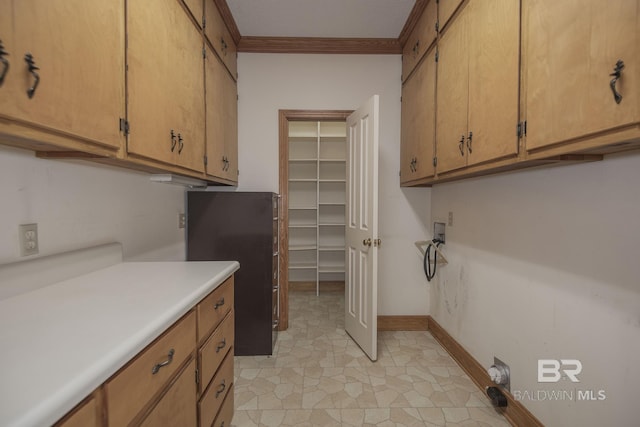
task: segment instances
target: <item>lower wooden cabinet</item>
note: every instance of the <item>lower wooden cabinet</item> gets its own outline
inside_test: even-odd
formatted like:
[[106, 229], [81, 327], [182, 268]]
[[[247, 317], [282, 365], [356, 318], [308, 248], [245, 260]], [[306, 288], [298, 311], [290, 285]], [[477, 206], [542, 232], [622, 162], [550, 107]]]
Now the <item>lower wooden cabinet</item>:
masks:
[[167, 392], [159, 401], [152, 411], [144, 420], [141, 425], [142, 427], [175, 426], [194, 426], [197, 424], [196, 403], [196, 388], [193, 379], [195, 376], [195, 361], [191, 360], [187, 366], [169, 388]]
[[53, 426], [56, 427], [98, 427], [102, 425], [102, 421], [98, 407], [98, 402], [96, 398], [92, 396], [90, 399], [82, 403], [61, 420]]
[[195, 346], [196, 334], [195, 313], [191, 311], [166, 333], [149, 346], [110, 380], [104, 385], [108, 407], [109, 426], [120, 426], [127, 425], [138, 416], [141, 408], [146, 405], [166, 387], [166, 383], [173, 377], [185, 360], [192, 355]]
[[131, 360], [81, 403], [56, 423], [53, 427], [116, 427], [127, 426], [166, 427], [182, 426], [187, 427], [219, 425], [230, 426], [233, 415], [234, 352], [234, 315], [233, 304], [234, 280], [232, 275]]

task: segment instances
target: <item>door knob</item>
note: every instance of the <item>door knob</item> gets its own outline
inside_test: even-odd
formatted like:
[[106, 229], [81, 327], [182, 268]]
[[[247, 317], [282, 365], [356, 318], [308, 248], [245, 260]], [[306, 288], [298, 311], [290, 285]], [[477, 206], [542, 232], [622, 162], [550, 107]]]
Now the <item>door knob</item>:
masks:
[[363, 245], [365, 246], [369, 246], [369, 248], [372, 244], [372, 239], [370, 238], [368, 238], [363, 240]]

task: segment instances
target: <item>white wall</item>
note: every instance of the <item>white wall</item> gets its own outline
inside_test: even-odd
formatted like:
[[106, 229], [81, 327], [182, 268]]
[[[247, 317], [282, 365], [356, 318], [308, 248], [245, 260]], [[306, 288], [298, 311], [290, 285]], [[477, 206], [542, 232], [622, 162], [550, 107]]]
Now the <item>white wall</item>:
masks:
[[[640, 382], [640, 193], [640, 153], [624, 156], [610, 157], [601, 162], [528, 171], [439, 185], [432, 189], [432, 218], [445, 221], [450, 210], [454, 215], [454, 227], [447, 227], [445, 251], [450, 263], [438, 271], [437, 281], [431, 292], [431, 315], [486, 367], [492, 364], [494, 355], [511, 365], [512, 390], [526, 391], [549, 390], [605, 390], [605, 401], [522, 401], [547, 426], [638, 426], [637, 386]], [[583, 365], [579, 384], [565, 379], [553, 385], [537, 383], [537, 359], [579, 359]]]
[[355, 109], [374, 94], [380, 94], [380, 127], [379, 180], [380, 231], [383, 244], [380, 254], [379, 277], [379, 315], [428, 314], [428, 289], [413, 242], [425, 238], [430, 189], [399, 189], [399, 153], [400, 131], [401, 60], [399, 55], [322, 55], [254, 54], [240, 53], [238, 60], [239, 78], [238, 82], [239, 100], [239, 191], [278, 191], [278, 109], [344, 110]]
[[177, 214], [184, 211], [184, 188], [149, 182], [149, 175], [85, 162], [37, 159], [32, 152], [8, 147], [0, 146], [0, 195], [1, 199], [0, 222], [0, 263], [6, 263], [20, 260], [19, 251], [18, 224], [38, 223], [40, 256], [115, 241], [122, 242], [125, 260], [184, 260], [184, 232], [177, 227]]

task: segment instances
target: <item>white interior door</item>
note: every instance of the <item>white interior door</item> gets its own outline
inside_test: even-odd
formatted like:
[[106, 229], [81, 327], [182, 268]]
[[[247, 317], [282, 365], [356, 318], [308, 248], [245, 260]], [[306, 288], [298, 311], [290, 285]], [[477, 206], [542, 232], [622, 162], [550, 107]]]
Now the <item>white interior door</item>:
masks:
[[372, 361], [377, 360], [377, 258], [380, 241], [378, 235], [378, 146], [379, 96], [375, 95], [347, 118], [346, 207], [346, 246], [345, 326], [345, 330], [363, 350]]

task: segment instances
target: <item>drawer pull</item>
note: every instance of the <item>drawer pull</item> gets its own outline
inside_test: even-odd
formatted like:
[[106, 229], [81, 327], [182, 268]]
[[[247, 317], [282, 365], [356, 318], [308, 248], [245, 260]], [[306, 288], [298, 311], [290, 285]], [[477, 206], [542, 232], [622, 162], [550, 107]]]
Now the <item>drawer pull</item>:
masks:
[[28, 66], [28, 71], [34, 77], [34, 82], [32, 86], [27, 90], [27, 94], [30, 99], [34, 96], [40, 80], [40, 76], [36, 71], [40, 69], [36, 66], [32, 53], [27, 53], [24, 59]]
[[167, 360], [163, 362], [157, 364], [153, 366], [152, 370], [152, 374], [154, 374], [158, 373], [161, 368], [166, 366], [170, 364], [172, 362], [175, 351], [174, 349], [170, 349], [167, 355]]
[[622, 95], [617, 91], [616, 84], [618, 80], [621, 76], [621, 72], [625, 65], [622, 60], [617, 60], [613, 73], [609, 75], [614, 78], [610, 82], [610, 87], [613, 93], [614, 99], [617, 104], [620, 104], [622, 99]]
[[218, 398], [218, 396], [222, 393], [223, 393], [226, 388], [225, 380], [223, 378], [222, 382], [216, 391], [216, 393], [215, 397]]
[[219, 300], [219, 301], [215, 303], [214, 308], [216, 310], [220, 307], [224, 305], [225, 304], [225, 300], [224, 297]]
[[221, 350], [226, 347], [226, 338], [223, 338], [221, 342], [217, 345], [216, 349], [216, 353], [217, 353]]
[[1, 40], [0, 41], [0, 62], [2, 62], [3, 66], [2, 72], [0, 74], [0, 86], [2, 85], [9, 68], [9, 61], [5, 58], [3, 57], [9, 55], [7, 51], [5, 51], [4, 47]]
[[279, 323], [279, 320], [277, 319], [273, 321], [273, 328], [274, 328], [278, 327]]

